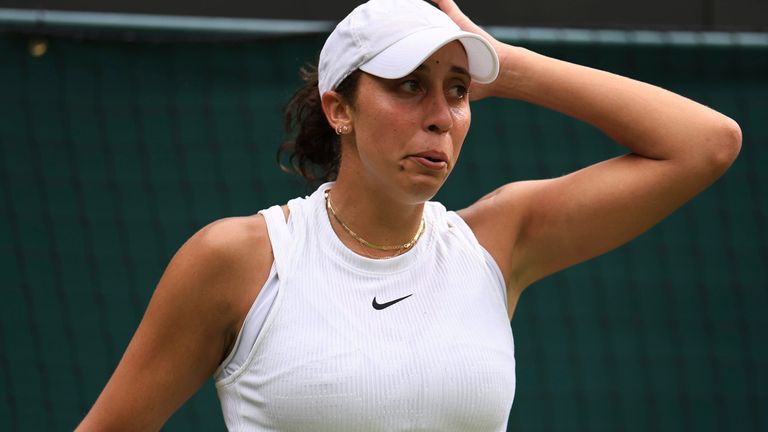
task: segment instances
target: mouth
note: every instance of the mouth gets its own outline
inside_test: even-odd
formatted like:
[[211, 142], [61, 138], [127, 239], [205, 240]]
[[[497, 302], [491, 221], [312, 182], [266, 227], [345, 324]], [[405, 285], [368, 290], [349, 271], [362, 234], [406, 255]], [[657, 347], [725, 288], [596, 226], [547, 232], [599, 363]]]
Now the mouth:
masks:
[[437, 151], [429, 151], [427, 152], [423, 152], [409, 156], [408, 158], [428, 169], [433, 170], [441, 170], [448, 167], [448, 157], [444, 153]]

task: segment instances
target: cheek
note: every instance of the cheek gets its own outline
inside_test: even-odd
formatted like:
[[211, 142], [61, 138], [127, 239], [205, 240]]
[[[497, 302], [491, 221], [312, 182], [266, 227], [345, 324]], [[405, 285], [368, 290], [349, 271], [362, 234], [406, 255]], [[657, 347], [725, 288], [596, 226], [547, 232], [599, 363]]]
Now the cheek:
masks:
[[381, 97], [375, 100], [370, 103], [366, 103], [364, 107], [361, 107], [359, 114], [365, 129], [365, 135], [369, 137], [378, 138], [383, 138], [382, 134], [388, 135], [400, 129], [399, 123], [403, 121], [401, 119], [402, 108], [392, 103], [386, 98]]
[[461, 107], [452, 107], [451, 111], [454, 121], [454, 133], [452, 134], [455, 146], [455, 151], [458, 155], [459, 150], [460, 150], [466, 136], [471, 123], [471, 111], [468, 105]]
[[455, 122], [459, 123], [460, 122], [466, 122], [468, 127], [469, 122], [471, 118], [471, 112], [469, 106], [451, 106], [450, 110]]
[[408, 126], [403, 121], [402, 110], [393, 109], [389, 104], [378, 104], [376, 111], [367, 111], [360, 117], [358, 125], [357, 145], [360, 156], [367, 164], [376, 164], [393, 157], [398, 154], [398, 147], [402, 144], [404, 131], [408, 130]]
[[365, 140], [375, 143], [376, 150], [380, 153], [385, 153], [389, 151], [395, 150], [399, 147], [407, 145], [412, 135], [418, 133], [421, 129], [417, 120], [419, 116], [415, 115], [403, 115], [409, 111], [407, 107], [382, 104], [373, 112], [368, 113], [365, 124], [365, 130], [363, 136]]

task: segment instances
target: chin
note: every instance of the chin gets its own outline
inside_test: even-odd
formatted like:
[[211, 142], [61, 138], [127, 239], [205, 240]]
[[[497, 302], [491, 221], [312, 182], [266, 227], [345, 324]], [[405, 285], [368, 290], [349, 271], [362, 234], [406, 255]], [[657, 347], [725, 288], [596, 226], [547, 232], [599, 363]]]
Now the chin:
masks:
[[408, 185], [405, 185], [404, 190], [408, 197], [408, 201], [413, 204], [423, 203], [432, 199], [439, 191], [446, 179], [445, 177], [439, 178], [432, 176], [426, 176], [422, 175], [409, 179]]

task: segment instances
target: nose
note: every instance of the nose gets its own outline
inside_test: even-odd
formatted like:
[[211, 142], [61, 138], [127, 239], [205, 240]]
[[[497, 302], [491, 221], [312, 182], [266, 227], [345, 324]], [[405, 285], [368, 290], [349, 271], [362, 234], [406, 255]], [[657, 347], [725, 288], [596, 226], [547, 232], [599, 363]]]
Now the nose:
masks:
[[443, 91], [431, 91], [425, 101], [426, 108], [425, 127], [429, 132], [441, 134], [448, 132], [453, 125], [453, 117], [450, 105]]

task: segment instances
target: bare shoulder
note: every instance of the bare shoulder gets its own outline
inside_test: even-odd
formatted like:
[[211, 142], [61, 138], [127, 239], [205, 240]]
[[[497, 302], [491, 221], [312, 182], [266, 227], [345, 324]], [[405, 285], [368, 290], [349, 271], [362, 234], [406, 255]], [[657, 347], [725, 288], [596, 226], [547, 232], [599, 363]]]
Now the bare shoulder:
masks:
[[[229, 272], [236, 271], [242, 271], [266, 278], [273, 261], [272, 251], [265, 218], [260, 214], [249, 216], [224, 218], [213, 222], [201, 229], [189, 239], [179, 251], [173, 260], [192, 260], [204, 266], [206, 270], [216, 273], [223, 271]], [[289, 213], [287, 206], [283, 206], [284, 215], [287, 221]]]
[[[516, 232], [525, 224], [527, 211], [531, 205], [537, 190], [541, 188], [544, 181], [538, 180], [536, 181], [523, 181], [508, 183], [482, 197], [468, 207], [457, 212], [473, 231], [481, 244], [491, 251], [502, 246], [513, 247], [516, 242], [516, 238], [507, 236], [502, 239], [498, 234], [499, 228], [509, 232]], [[502, 227], [499, 222], [503, 222]]]
[[141, 322], [123, 357], [110, 380], [78, 430], [158, 430], [171, 414], [208, 379], [228, 353], [249, 309], [267, 278], [273, 260], [265, 221], [261, 215], [229, 218], [213, 222], [196, 233], [180, 248], [171, 261], [156, 288]]
[[178, 252], [169, 265], [167, 275], [194, 279], [182, 285], [195, 287], [199, 295], [208, 296], [216, 303], [223, 302], [222, 306], [233, 309], [233, 318], [244, 316], [268, 275], [273, 258], [265, 221], [262, 215], [252, 216], [220, 219], [204, 227], [191, 237]]
[[474, 229], [475, 224], [479, 228], [483, 228], [484, 224], [493, 225], [495, 218], [501, 215], [508, 217], [522, 214], [522, 210], [530, 201], [536, 189], [540, 187], [543, 181], [539, 180], [531, 180], [527, 181], [519, 181], [506, 184], [498, 188], [484, 196], [466, 208], [458, 211], [459, 215]]
[[239, 330], [247, 313], [267, 279], [273, 259], [265, 222], [262, 215], [226, 218], [211, 223], [198, 231], [176, 253], [159, 282], [148, 307], [145, 320], [160, 316], [167, 320], [173, 320], [191, 325], [190, 333], [206, 334], [211, 346], [216, 345], [217, 352], [212, 366], [225, 357]]
[[271, 249], [265, 221], [262, 215], [254, 215], [245, 217], [232, 217], [217, 220], [202, 228], [187, 241], [180, 251], [207, 259], [211, 259], [213, 263], [236, 265], [240, 262], [271, 255]]
[[536, 206], [537, 197], [551, 180], [532, 180], [508, 183], [481, 198], [468, 207], [457, 212], [472, 230], [479, 242], [497, 262], [507, 285], [510, 302], [510, 310], [512, 310], [517, 297], [527, 284], [516, 260], [509, 257], [520, 257], [519, 249], [523, 246], [532, 217], [531, 208]]

